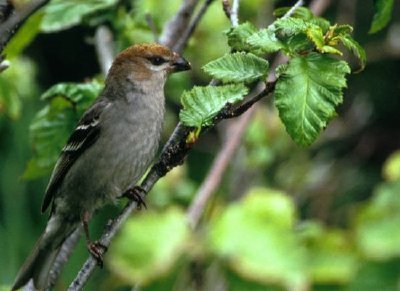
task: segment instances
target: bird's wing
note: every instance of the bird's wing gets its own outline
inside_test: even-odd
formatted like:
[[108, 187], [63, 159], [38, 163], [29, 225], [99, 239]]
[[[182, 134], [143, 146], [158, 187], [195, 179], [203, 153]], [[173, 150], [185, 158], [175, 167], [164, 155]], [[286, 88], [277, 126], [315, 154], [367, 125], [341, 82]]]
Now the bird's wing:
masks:
[[41, 209], [42, 213], [47, 209], [53, 199], [58, 188], [66, 175], [73, 164], [83, 152], [93, 145], [98, 138], [100, 131], [100, 127], [99, 123], [100, 117], [104, 110], [110, 103], [104, 99], [99, 99], [89, 110], [87, 110], [79, 122], [77, 126], [64, 147], [54, 169], [47, 187]]

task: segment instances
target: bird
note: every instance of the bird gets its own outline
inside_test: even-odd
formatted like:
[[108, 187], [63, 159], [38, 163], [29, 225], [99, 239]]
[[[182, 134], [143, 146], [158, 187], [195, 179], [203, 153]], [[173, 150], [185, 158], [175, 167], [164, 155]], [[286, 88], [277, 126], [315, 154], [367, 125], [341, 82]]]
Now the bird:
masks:
[[103, 90], [83, 115], [62, 150], [51, 175], [44, 197], [41, 209], [43, 214], [50, 206], [50, 215], [44, 231], [36, 243], [32, 251], [19, 271], [11, 290], [19, 289], [32, 279], [34, 286], [38, 291], [47, 289], [49, 272], [62, 245], [68, 236], [82, 224], [85, 232], [89, 252], [98, 260], [102, 259], [98, 244], [90, 239], [88, 228], [88, 222], [95, 210], [108, 203], [114, 203], [121, 195], [136, 200], [139, 204], [143, 202], [139, 191], [134, 191], [135, 185], [152, 163], [157, 152], [163, 125], [165, 107], [164, 86], [168, 75], [175, 72], [184, 71], [191, 69], [191, 64], [177, 53], [160, 44], [150, 43], [133, 45], [118, 54], [114, 60], [108, 72]]

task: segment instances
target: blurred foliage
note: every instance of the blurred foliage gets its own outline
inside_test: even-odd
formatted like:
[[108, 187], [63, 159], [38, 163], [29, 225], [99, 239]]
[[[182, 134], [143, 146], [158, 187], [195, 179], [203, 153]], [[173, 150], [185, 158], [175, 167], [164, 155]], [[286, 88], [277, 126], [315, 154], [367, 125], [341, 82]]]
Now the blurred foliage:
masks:
[[[242, 0], [240, 8], [240, 27], [232, 29], [217, 0], [210, 6], [184, 53], [194, 66], [191, 72], [172, 76], [166, 85], [167, 105], [165, 140], [178, 120], [181, 93], [185, 102], [194, 102], [193, 106], [185, 107], [187, 120], [193, 127], [209, 126], [213, 115], [228, 102], [242, 100], [245, 88], [240, 83], [259, 79], [266, 75], [268, 55], [282, 49], [292, 58], [288, 65], [280, 66], [277, 72], [292, 82], [281, 83], [281, 98], [293, 98], [311, 79], [314, 83], [308, 89], [319, 90], [314, 107], [325, 112], [323, 97], [334, 91], [334, 99], [340, 101], [347, 65], [336, 59], [340, 56], [354, 67], [364, 68], [366, 52], [350, 35], [353, 25], [355, 37], [372, 57], [362, 74], [348, 76], [343, 104], [327, 114], [326, 123], [337, 110], [338, 114], [310, 148], [298, 147], [289, 137], [274, 105], [269, 99], [258, 105], [237, 152], [232, 158], [217, 193], [206, 209], [199, 228], [194, 230], [188, 228], [185, 214], [223, 140], [230, 137], [224, 130], [224, 123], [201, 137], [184, 165], [175, 169], [157, 183], [147, 199], [149, 210], [132, 216], [114, 241], [106, 258], [106, 268], [95, 273], [85, 290], [131, 290], [138, 282], [143, 290], [320, 290], [367, 291], [400, 289], [400, 148], [399, 81], [400, 55], [395, 46], [386, 47], [395, 40], [390, 32], [399, 23], [398, 5], [392, 0], [376, 0], [373, 5], [364, 1], [333, 1], [323, 18], [313, 16], [307, 9], [299, 9], [289, 20], [280, 20], [270, 27], [274, 8], [292, 5], [294, 1]], [[88, 69], [86, 60], [94, 55], [93, 37], [96, 26], [105, 25], [112, 29], [117, 52], [134, 43], [153, 41], [154, 37], [145, 19], [149, 13], [159, 33], [178, 8], [182, 1], [134, 0], [101, 0], [91, 1], [53, 0], [25, 23], [8, 45], [5, 52], [11, 64], [0, 76], [0, 271], [0, 290], [8, 290], [17, 270], [43, 229], [47, 217], [39, 215], [40, 204], [49, 174], [62, 146], [82, 113], [103, 88], [98, 76], [88, 75], [75, 83], [49, 84], [52, 77], [66, 71], [79, 76]], [[82, 242], [55, 289], [64, 291], [88, 254]], [[199, 86], [207, 84], [211, 78], [206, 73], [223, 80], [241, 91], [234, 99], [220, 87], [218, 102], [213, 103], [216, 93]], [[118, 211], [118, 207], [109, 206], [95, 214], [91, 224], [95, 235], [100, 233], [106, 221]], [[83, 54], [69, 62], [61, 62], [72, 53], [64, 48], [71, 43], [87, 47], [91, 55]], [[323, 63], [315, 63], [300, 54], [305, 50], [314, 50]], [[51, 43], [54, 67], [48, 67], [43, 53]], [[292, 108], [311, 104], [289, 99]], [[286, 7], [274, 11], [278, 17], [288, 12]], [[358, 66], [347, 55], [348, 51], [358, 59]], [[295, 126], [301, 121], [293, 120], [288, 126]], [[228, 54], [230, 47], [240, 52]], [[279, 104], [279, 89], [274, 100]], [[194, 91], [204, 96], [198, 99]], [[326, 126], [321, 122], [318, 131]]]
[[389, 22], [391, 18], [394, 2], [394, 0], [374, 0], [375, 12], [375, 13], [370, 29], [369, 33], [375, 33], [384, 28]]
[[30, 131], [31, 142], [35, 156], [29, 161], [26, 169], [23, 175], [24, 178], [29, 179], [37, 178], [50, 173], [60, 153], [70, 134], [74, 129], [80, 117], [101, 91], [103, 86], [98, 81], [93, 81], [90, 83], [79, 84], [65, 83], [55, 85], [49, 89], [41, 96], [41, 100], [45, 101], [49, 104], [38, 112], [31, 124]]

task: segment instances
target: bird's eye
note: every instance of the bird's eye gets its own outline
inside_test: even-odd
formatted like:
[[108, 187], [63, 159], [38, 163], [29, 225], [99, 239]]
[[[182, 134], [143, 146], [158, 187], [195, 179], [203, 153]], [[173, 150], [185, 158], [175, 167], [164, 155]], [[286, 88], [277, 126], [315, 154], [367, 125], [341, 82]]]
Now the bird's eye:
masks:
[[160, 57], [152, 57], [148, 59], [150, 60], [149, 61], [154, 65], [160, 65], [166, 62], [166, 60], [164, 58]]

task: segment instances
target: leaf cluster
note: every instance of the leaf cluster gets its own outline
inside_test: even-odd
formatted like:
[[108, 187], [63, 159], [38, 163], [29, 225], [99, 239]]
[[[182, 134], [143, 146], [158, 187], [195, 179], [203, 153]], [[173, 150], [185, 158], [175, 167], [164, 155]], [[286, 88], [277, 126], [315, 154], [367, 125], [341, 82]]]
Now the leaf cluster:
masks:
[[[203, 68], [205, 72], [224, 83], [231, 83], [247, 85], [257, 81], [265, 82], [269, 67], [268, 63], [265, 59], [265, 54], [281, 52], [287, 55], [289, 59], [288, 63], [276, 69], [277, 81], [275, 95], [275, 104], [278, 110], [282, 121], [293, 140], [300, 145], [310, 145], [327, 125], [330, 119], [336, 115], [336, 107], [344, 100], [342, 91], [346, 86], [346, 74], [350, 74], [350, 69], [347, 63], [334, 57], [343, 55], [340, 43], [356, 56], [360, 63], [359, 71], [365, 67], [366, 56], [364, 49], [351, 37], [352, 27], [348, 25], [332, 25], [325, 19], [313, 15], [308, 8], [297, 8], [291, 16], [285, 15], [290, 8], [280, 8], [275, 12], [277, 16], [281, 16], [267, 28], [258, 29], [249, 22], [244, 23], [227, 31], [228, 43], [232, 49], [231, 53], [208, 63]], [[211, 126], [210, 122], [217, 112], [229, 103], [242, 101], [245, 96], [230, 98], [229, 87], [220, 86], [214, 89], [209, 85], [202, 90], [197, 88], [183, 94], [182, 99], [183, 108], [180, 115], [182, 121], [185, 125], [196, 128], [195, 133], [199, 133], [202, 127]], [[202, 94], [205, 89], [209, 94]]]

